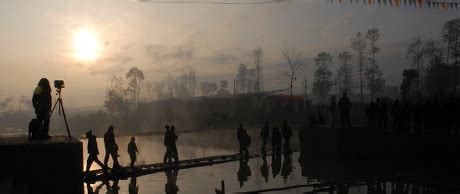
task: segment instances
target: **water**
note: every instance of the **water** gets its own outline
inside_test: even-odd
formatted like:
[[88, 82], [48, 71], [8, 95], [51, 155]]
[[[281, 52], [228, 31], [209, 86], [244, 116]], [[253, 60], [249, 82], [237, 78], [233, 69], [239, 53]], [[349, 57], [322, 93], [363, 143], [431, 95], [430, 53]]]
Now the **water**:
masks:
[[[162, 193], [167, 191], [171, 193], [214, 193], [214, 189], [220, 189], [221, 180], [225, 181], [226, 192], [244, 192], [309, 184], [321, 183], [325, 179], [348, 180], [374, 176], [379, 177], [391, 174], [392, 167], [384, 164], [354, 164], [356, 165], [326, 163], [301, 165], [299, 162], [300, 152], [295, 152], [291, 154], [282, 155], [277, 159], [270, 156], [250, 159], [247, 164], [239, 161], [231, 162], [210, 166], [187, 169], [167, 173], [162, 172], [126, 180], [112, 181], [107, 183], [99, 182], [89, 185], [85, 184], [85, 193], [89, 194], [97, 190], [102, 193]], [[232, 154], [237, 152], [236, 130], [218, 130], [217, 131], [193, 132], [179, 134], [178, 149], [180, 159], [187, 159], [210, 156]], [[164, 151], [162, 135], [153, 135], [151, 136], [136, 136], [136, 140], [140, 153], [137, 164], [148, 164], [162, 162]], [[389, 182], [374, 187], [367, 185], [349, 187], [348, 193], [368, 193], [369, 189], [375, 188], [371, 193], [385, 189], [384, 193], [392, 193], [392, 187], [398, 188]], [[118, 137], [117, 142], [119, 146], [120, 162], [124, 166], [128, 165], [129, 159], [126, 150], [130, 137]], [[258, 152], [261, 143], [255, 138], [259, 136], [257, 130], [248, 130], [253, 142], [249, 151]], [[314, 187], [302, 187], [277, 192], [281, 193], [301, 193], [313, 191]], [[100, 153], [99, 158], [102, 162], [104, 152], [103, 140], [98, 138]], [[402, 190], [415, 190], [416, 186], [403, 184], [398, 187]], [[291, 147], [298, 147], [298, 137], [294, 135]], [[97, 165], [93, 164], [92, 169], [98, 169]], [[84, 144], [86, 154], [86, 140]], [[85, 153], [85, 161], [87, 156]]]

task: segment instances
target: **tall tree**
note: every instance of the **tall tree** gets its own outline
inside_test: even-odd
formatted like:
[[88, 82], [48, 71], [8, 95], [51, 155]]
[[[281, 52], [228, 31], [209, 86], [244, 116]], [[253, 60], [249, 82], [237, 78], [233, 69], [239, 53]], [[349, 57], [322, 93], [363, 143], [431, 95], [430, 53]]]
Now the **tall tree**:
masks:
[[374, 81], [376, 80], [375, 77], [376, 75], [374, 74], [378, 71], [375, 70], [376, 66], [375, 54], [379, 52], [380, 52], [380, 48], [377, 47], [377, 42], [381, 35], [378, 29], [376, 28], [372, 28], [374, 29], [369, 29], [366, 35], [366, 37], [369, 41], [370, 45], [369, 52], [371, 55], [371, 56], [370, 60], [372, 65], [371, 69], [373, 69], [369, 72], [367, 73], [372, 73], [371, 76], [371, 84], [370, 82], [371, 90], [371, 100], [375, 99], [374, 98]]
[[364, 77], [364, 72], [366, 68], [366, 64], [367, 54], [366, 55], [367, 48], [366, 39], [362, 33], [358, 32], [354, 38], [352, 39], [351, 46], [355, 54], [355, 58], [357, 59], [358, 65], [358, 77], [359, 81], [360, 97], [360, 101], [362, 105], [363, 103], [363, 91], [365, 78]]
[[287, 70], [283, 72], [285, 73], [285, 75], [289, 78], [289, 82], [290, 86], [289, 87], [290, 94], [292, 97], [293, 93], [293, 88], [294, 82], [296, 78], [296, 74], [302, 67], [306, 65], [305, 60], [305, 58], [303, 52], [298, 50], [295, 48], [286, 48], [281, 50], [282, 57], [283, 57], [285, 61], [287, 66]]
[[236, 93], [243, 93], [247, 92], [248, 75], [249, 71], [247, 66], [243, 64], [240, 64], [237, 69], [237, 73], [235, 81], [235, 85]]
[[375, 95], [383, 92], [385, 85], [385, 81], [383, 77], [383, 73], [380, 68], [379, 65], [375, 64], [373, 68], [368, 67], [366, 73], [365, 71], [365, 76], [367, 80], [367, 87], [369, 91], [373, 91]]
[[340, 67], [337, 72], [336, 79], [335, 81], [337, 89], [340, 93], [345, 92], [350, 93], [352, 89], [353, 85], [353, 69], [351, 65], [349, 64], [351, 59], [352, 59], [352, 55], [347, 51], [343, 51], [345, 52], [340, 53], [338, 57], [341, 62], [342, 65]]
[[130, 91], [132, 91], [133, 95], [132, 101], [133, 105], [133, 109], [134, 111], [137, 107], [138, 102], [139, 100], [141, 83], [144, 79], [144, 75], [142, 70], [137, 67], [133, 67], [127, 72], [126, 77], [129, 81], [128, 84]]
[[447, 44], [447, 51], [446, 64], [450, 65], [449, 64], [449, 59], [452, 58], [454, 59], [454, 76], [453, 88], [454, 92], [456, 92], [456, 88], [458, 84], [458, 59], [460, 55], [460, 18], [456, 18], [458, 19], [451, 20], [447, 22], [443, 25], [442, 33], [442, 37], [443, 39]]
[[315, 78], [314, 79], [312, 92], [320, 97], [322, 105], [323, 104], [325, 104], [326, 97], [330, 90], [333, 83], [332, 78], [332, 73], [329, 67], [329, 66], [332, 62], [332, 56], [328, 53], [324, 52], [320, 52], [314, 60], [315, 62], [316, 67], [317, 67], [314, 74]]
[[423, 65], [423, 60], [425, 52], [424, 52], [423, 48], [424, 46], [421, 38], [419, 37], [415, 37], [417, 38], [412, 39], [407, 49], [406, 53], [406, 57], [410, 59], [411, 61], [411, 66], [417, 70], [417, 94], [419, 98], [421, 95], [421, 85], [420, 83], [421, 79], [420, 79], [422, 71]]
[[262, 67], [263, 57], [263, 50], [259, 47], [257, 47], [257, 48], [253, 50], [253, 55], [255, 67], [255, 77], [254, 90], [255, 92], [259, 92], [263, 90], [263, 74], [262, 76], [263, 71]]

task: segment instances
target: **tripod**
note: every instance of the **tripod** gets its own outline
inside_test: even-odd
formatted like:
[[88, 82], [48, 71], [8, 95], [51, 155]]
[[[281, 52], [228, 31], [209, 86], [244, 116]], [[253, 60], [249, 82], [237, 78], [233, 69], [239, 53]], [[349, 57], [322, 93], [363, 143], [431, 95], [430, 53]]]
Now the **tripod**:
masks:
[[61, 115], [61, 111], [62, 109], [63, 116], [67, 131], [69, 139], [71, 139], [71, 137], [69, 127], [67, 121], [65, 112], [63, 104], [61, 88], [59, 88], [55, 91], [57, 91], [58, 98], [55, 103], [53, 107], [49, 116], [50, 117], [51, 117], [55, 109], [59, 102], [58, 110], [58, 114]]

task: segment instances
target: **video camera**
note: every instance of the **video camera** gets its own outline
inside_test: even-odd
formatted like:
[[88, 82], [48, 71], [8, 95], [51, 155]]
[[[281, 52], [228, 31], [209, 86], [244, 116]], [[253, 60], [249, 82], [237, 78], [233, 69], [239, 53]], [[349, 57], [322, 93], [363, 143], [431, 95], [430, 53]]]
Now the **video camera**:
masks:
[[54, 83], [54, 87], [59, 90], [62, 90], [60, 89], [65, 88], [64, 81], [62, 80], [55, 80]]

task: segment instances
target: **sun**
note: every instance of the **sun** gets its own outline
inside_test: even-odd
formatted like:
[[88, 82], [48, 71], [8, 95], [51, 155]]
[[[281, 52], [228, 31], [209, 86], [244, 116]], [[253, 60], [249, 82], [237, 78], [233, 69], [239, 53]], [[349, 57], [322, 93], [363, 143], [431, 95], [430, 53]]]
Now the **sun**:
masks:
[[72, 44], [73, 50], [73, 54], [75, 58], [81, 61], [90, 62], [95, 61], [100, 55], [101, 49], [101, 45], [99, 40], [98, 35], [93, 29], [87, 28], [78, 28], [73, 34]]

